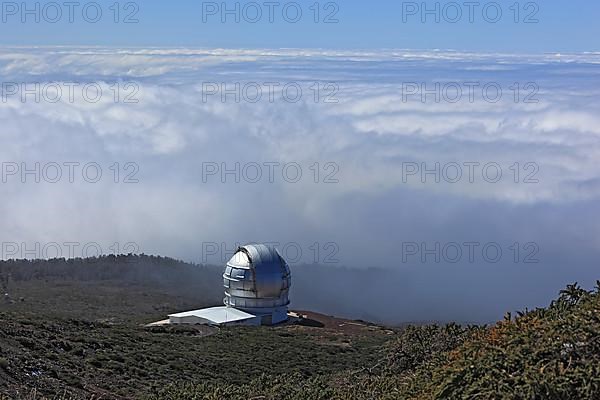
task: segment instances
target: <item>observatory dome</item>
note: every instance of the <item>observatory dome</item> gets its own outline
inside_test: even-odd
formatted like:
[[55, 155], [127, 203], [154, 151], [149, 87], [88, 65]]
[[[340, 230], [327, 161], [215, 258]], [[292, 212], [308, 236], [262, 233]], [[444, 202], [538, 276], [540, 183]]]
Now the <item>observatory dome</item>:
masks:
[[232, 307], [258, 315], [273, 315], [273, 323], [287, 319], [287, 306], [289, 302], [288, 296], [291, 283], [291, 276], [289, 267], [277, 250], [262, 244], [253, 244], [240, 247], [226, 265], [223, 277], [225, 292], [224, 305]]

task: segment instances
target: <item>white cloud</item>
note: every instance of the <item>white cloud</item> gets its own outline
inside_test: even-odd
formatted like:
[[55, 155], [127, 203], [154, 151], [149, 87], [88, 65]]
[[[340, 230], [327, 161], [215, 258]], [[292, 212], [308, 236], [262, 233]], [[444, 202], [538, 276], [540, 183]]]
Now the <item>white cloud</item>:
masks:
[[[99, 184], [22, 184], [14, 177], [1, 187], [3, 195], [1, 239], [5, 241], [92, 240], [107, 243], [117, 240], [139, 242], [142, 251], [200, 261], [201, 242], [227, 242], [263, 240], [300, 241], [307, 247], [313, 242], [339, 242], [341, 262], [352, 265], [386, 265], [386, 255], [397, 251], [402, 241], [490, 238], [507, 242], [537, 241], [548, 246], [559, 236], [566, 254], [578, 247], [597, 252], [599, 228], [593, 220], [600, 195], [600, 139], [598, 54], [542, 55], [477, 54], [455, 52], [282, 50], [7, 48], [0, 50], [0, 73], [3, 82], [99, 82], [105, 95], [94, 105], [82, 100], [23, 104], [17, 95], [0, 104], [2, 162], [100, 162], [107, 177], [112, 177], [111, 164], [137, 162], [140, 183], [128, 186], [105, 179]], [[302, 166], [303, 178], [296, 185], [284, 181], [278, 169], [274, 184], [258, 183], [222, 184], [213, 176], [206, 184], [202, 179], [202, 162], [234, 163], [295, 162]], [[505, 90], [501, 101], [422, 102], [414, 96], [405, 102], [401, 91], [403, 82], [425, 82], [432, 85], [435, 81], [496, 82]], [[220, 102], [216, 95], [203, 102], [202, 82], [239, 82], [299, 82], [303, 89], [303, 100], [294, 104], [284, 101], [279, 90], [273, 102]], [[446, 165], [455, 162], [499, 163], [504, 175], [499, 183], [489, 183], [478, 175], [472, 184], [465, 178], [458, 183], [422, 181], [417, 174], [404, 182], [403, 167], [409, 162]], [[129, 81], [139, 83], [138, 104], [114, 103], [110, 85]], [[313, 82], [336, 82], [338, 104], [314, 104]], [[538, 103], [514, 103], [510, 86], [534, 82], [539, 86]], [[329, 175], [340, 183], [314, 184], [316, 167], [320, 183]], [[533, 171], [539, 183], [528, 184], [521, 182]], [[539, 171], [524, 168], [529, 161], [539, 167]], [[336, 164], [339, 170], [325, 168], [328, 161]], [[518, 163], [519, 175], [509, 168]], [[551, 227], [535, 227], [553, 220]]]

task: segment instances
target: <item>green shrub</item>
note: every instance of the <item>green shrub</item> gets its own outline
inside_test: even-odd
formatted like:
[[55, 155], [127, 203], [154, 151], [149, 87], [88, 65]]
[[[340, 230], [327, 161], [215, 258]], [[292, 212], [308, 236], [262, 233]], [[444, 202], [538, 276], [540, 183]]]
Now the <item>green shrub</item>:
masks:
[[510, 315], [493, 327], [463, 327], [453, 324], [442, 327], [434, 325], [406, 328], [396, 339], [386, 346], [378, 363], [353, 371], [344, 371], [306, 378], [303, 374], [265, 375], [246, 383], [222, 383], [211, 381], [198, 384], [176, 384], [155, 392], [151, 400], [231, 399], [238, 400], [253, 398], [266, 400], [377, 399], [492, 399], [496, 400], [525, 399], [561, 400], [568, 399], [600, 399], [600, 293], [584, 291], [576, 285], [569, 285], [548, 308], [522, 312], [515, 319]]

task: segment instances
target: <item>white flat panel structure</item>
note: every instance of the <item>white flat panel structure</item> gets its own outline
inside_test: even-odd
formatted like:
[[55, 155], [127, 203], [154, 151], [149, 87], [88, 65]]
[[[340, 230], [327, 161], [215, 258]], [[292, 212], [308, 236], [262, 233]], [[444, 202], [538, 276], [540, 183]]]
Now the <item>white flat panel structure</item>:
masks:
[[169, 320], [171, 324], [198, 324], [221, 325], [233, 324], [256, 325], [260, 325], [260, 319], [256, 316], [235, 308], [222, 306], [185, 312], [169, 315]]

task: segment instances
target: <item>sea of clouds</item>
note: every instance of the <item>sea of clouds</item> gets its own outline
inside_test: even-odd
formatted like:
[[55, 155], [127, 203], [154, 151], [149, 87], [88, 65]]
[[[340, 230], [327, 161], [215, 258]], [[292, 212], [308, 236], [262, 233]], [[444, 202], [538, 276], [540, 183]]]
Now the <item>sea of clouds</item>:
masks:
[[[392, 319], [455, 319], [485, 321], [498, 317], [504, 310], [545, 304], [565, 284], [576, 281], [590, 287], [599, 277], [600, 238], [600, 54], [479, 54], [450, 51], [383, 50], [379, 51], [171, 49], [125, 49], [56, 47], [26, 48], [0, 48], [1, 101], [0, 160], [3, 164], [0, 210], [2, 258], [54, 256], [46, 244], [55, 243], [65, 252], [65, 243], [98, 243], [106, 254], [113, 247], [163, 255], [199, 263], [221, 263], [239, 242], [276, 242], [296, 264], [316, 262], [324, 267], [383, 268], [372, 281], [326, 282], [348, 301], [346, 307], [327, 308], [328, 300], [319, 298], [321, 310], [385, 319], [372, 310], [393, 303], [397, 310]], [[494, 263], [477, 252], [473, 262], [465, 254], [455, 263], [422, 251], [408, 255], [415, 242], [426, 249], [473, 242], [497, 245], [504, 253]], [[208, 93], [223, 83], [229, 87], [269, 83], [303, 88], [299, 101], [288, 101], [277, 88], [272, 102], [264, 92], [260, 101]], [[300, 165], [303, 177], [296, 183], [277, 166], [271, 183], [265, 175], [258, 183], [210, 173], [213, 166], [234, 166]], [[72, 183], [65, 176], [57, 184], [13, 171], [15, 166], [31, 168], [39, 162], [49, 175], [53, 164], [79, 163]], [[455, 102], [451, 90], [437, 102], [434, 95], [409, 94], [418, 87], [435, 88], [435, 83], [447, 88], [462, 86], [464, 97]], [[103, 176], [96, 184], [79, 177], [80, 168], [90, 162], [101, 167]], [[48, 101], [53, 89], [47, 84], [77, 84], [73, 100], [64, 93], [58, 101]], [[91, 83], [102, 88], [102, 98], [93, 102], [81, 95], [80, 87]], [[436, 163], [448, 168], [438, 183], [433, 174], [422, 176], [411, 168], [435, 168]], [[492, 84], [503, 90], [501, 99], [483, 98], [481, 87]], [[22, 98], [23, 83], [31, 90], [37, 82], [47, 88], [37, 102], [34, 93]], [[490, 164], [502, 168], [502, 177], [496, 182], [494, 171], [482, 178], [481, 166]], [[302, 286], [300, 304], [318, 308]], [[463, 177], [454, 183], [452, 178], [455, 165], [463, 166]], [[471, 102], [464, 84], [478, 84]], [[466, 165], [477, 165], [473, 180], [468, 180]]]

